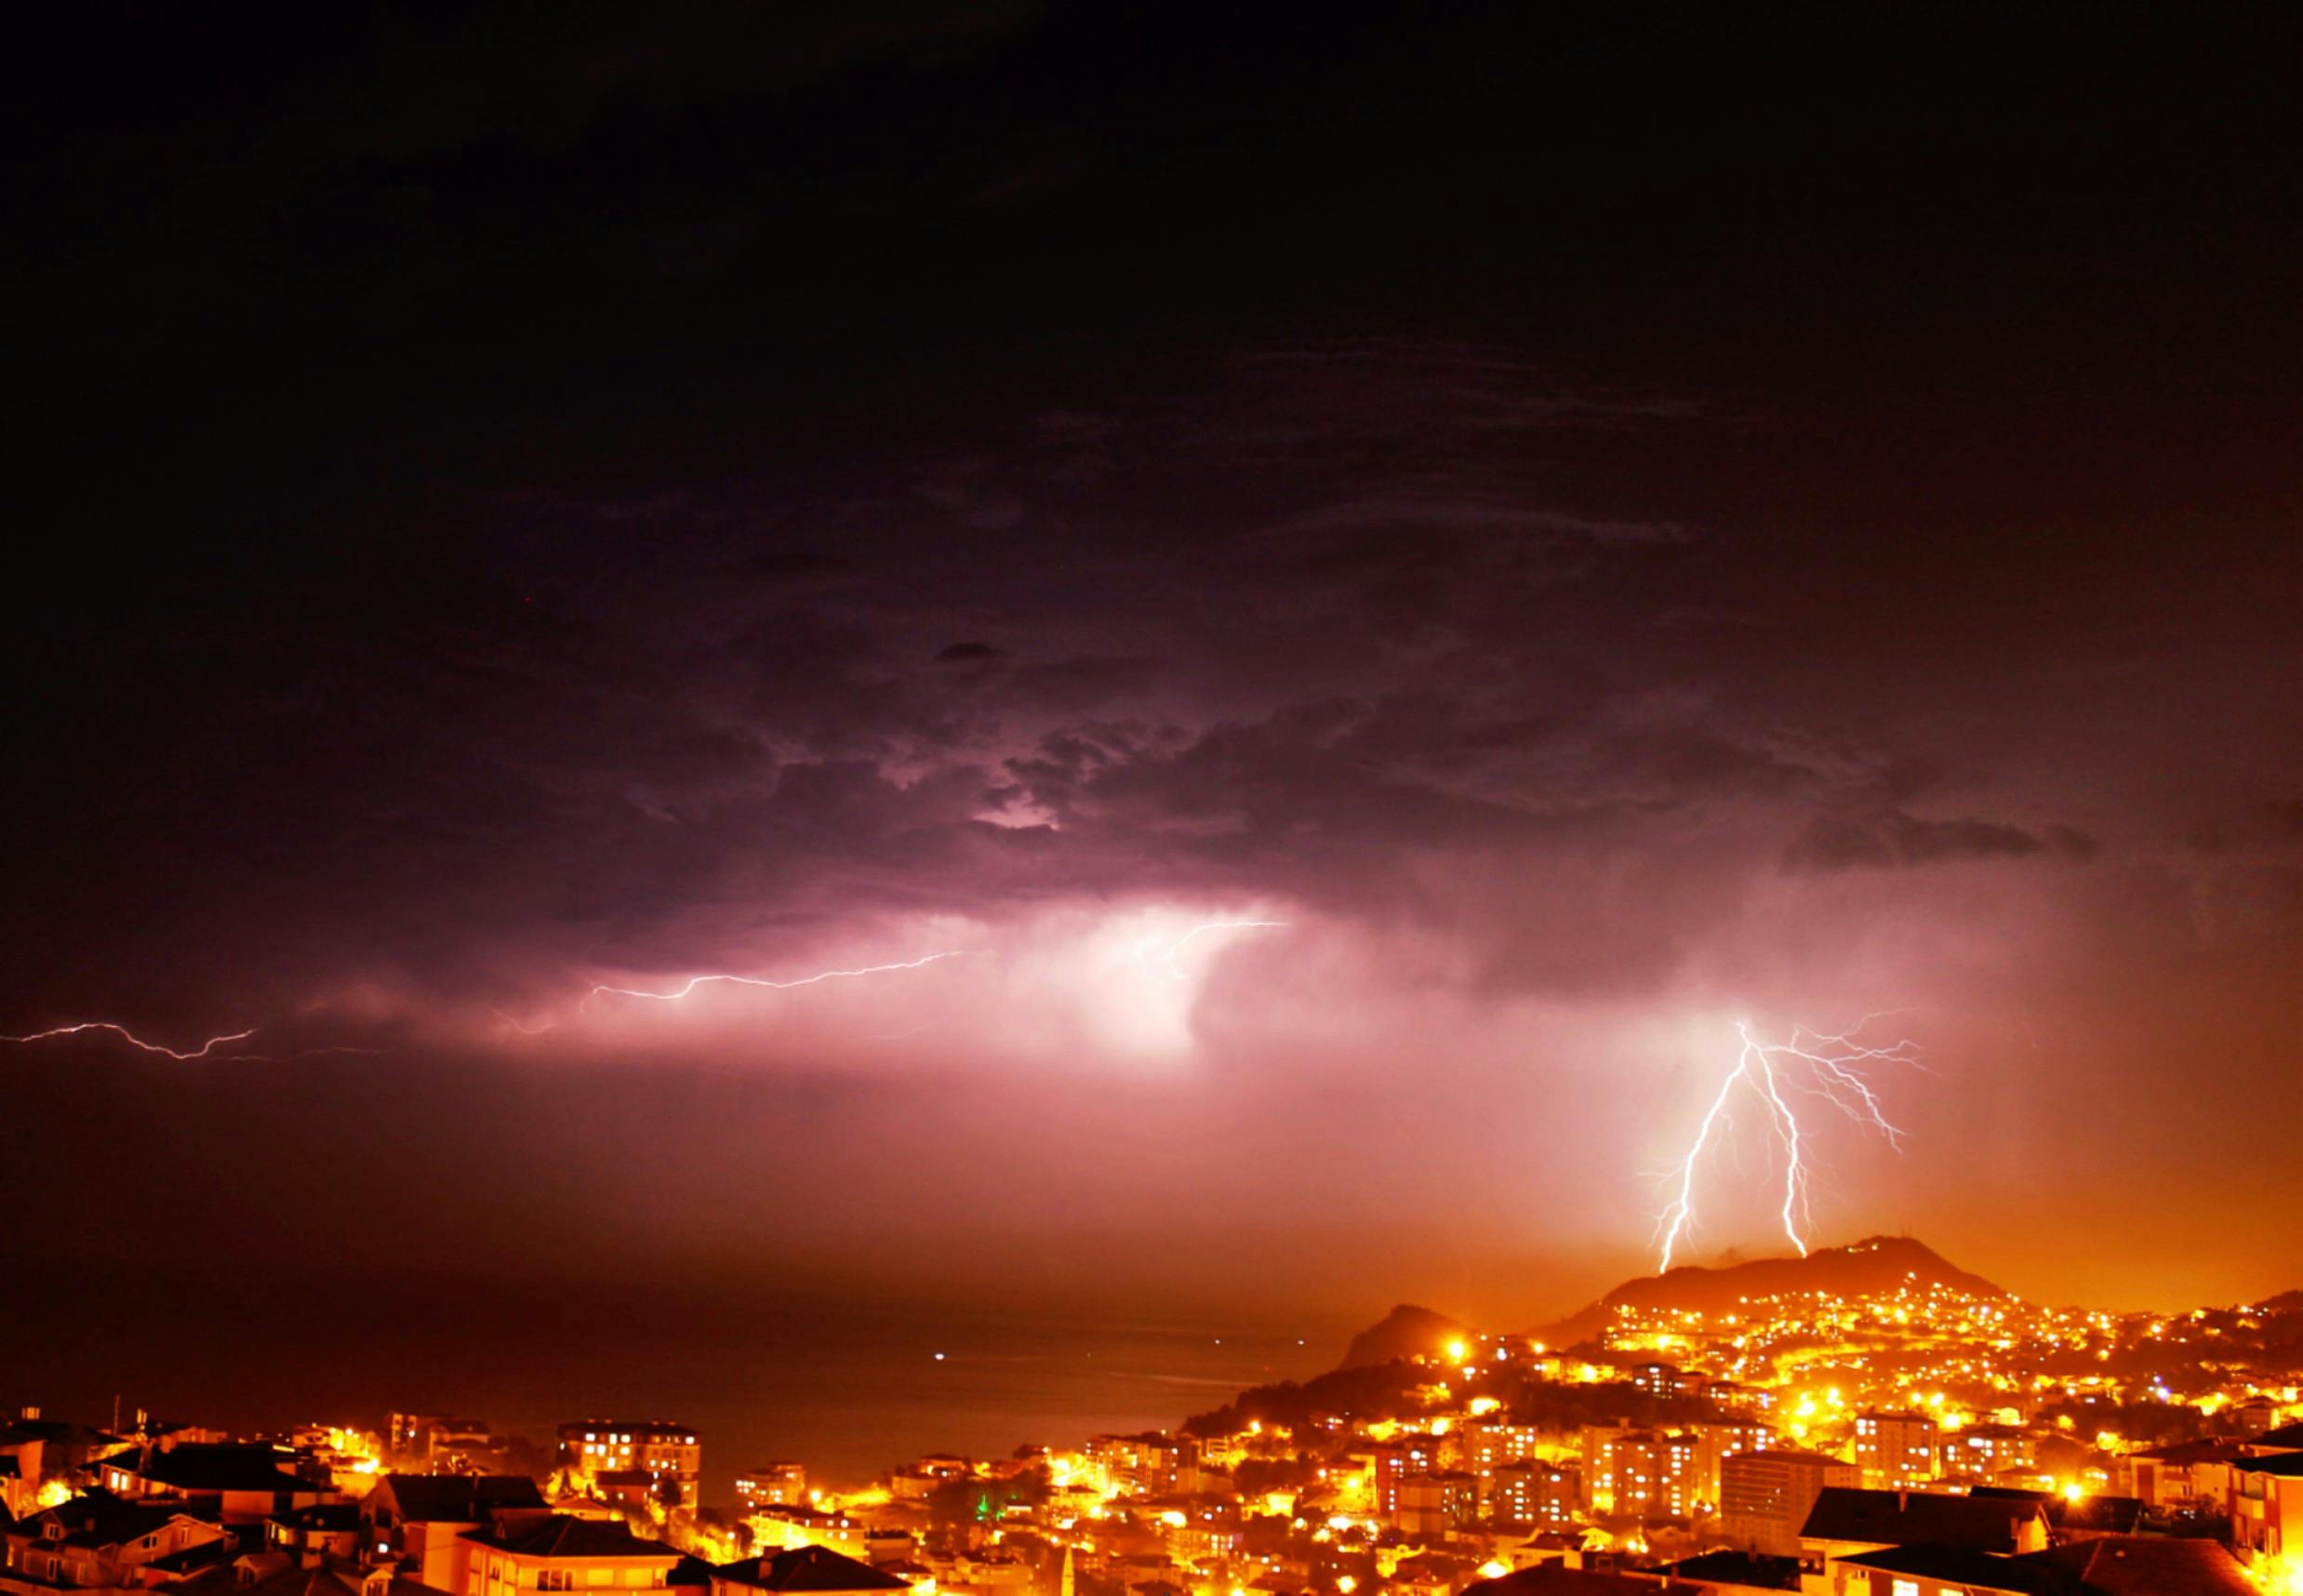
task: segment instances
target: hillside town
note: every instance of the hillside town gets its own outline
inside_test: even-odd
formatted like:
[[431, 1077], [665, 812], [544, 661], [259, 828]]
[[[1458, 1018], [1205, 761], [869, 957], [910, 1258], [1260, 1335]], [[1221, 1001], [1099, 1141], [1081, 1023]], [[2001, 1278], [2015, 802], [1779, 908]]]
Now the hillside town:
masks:
[[395, 1412], [376, 1429], [329, 1424], [243, 1437], [137, 1412], [97, 1427], [28, 1407], [0, 1429], [0, 1591], [159, 1590], [187, 1596], [508, 1596], [526, 1590], [965, 1596], [1679, 1596], [1698, 1591], [1874, 1596], [2303, 1593], [2303, 1295], [2169, 1317], [2039, 1309], [1951, 1268], [1915, 1242], [1877, 1238], [1808, 1258], [1643, 1280], [1541, 1336], [1492, 1333], [1405, 1307], [1357, 1339], [1342, 1367], [1309, 1381], [1258, 1388], [1170, 1430], [1019, 1448], [1007, 1457], [921, 1456], [858, 1490], [814, 1480], [801, 1460], [739, 1459], [723, 1501], [704, 1502], [703, 1434], [660, 1416], [574, 1418], [540, 1445], [466, 1416]]

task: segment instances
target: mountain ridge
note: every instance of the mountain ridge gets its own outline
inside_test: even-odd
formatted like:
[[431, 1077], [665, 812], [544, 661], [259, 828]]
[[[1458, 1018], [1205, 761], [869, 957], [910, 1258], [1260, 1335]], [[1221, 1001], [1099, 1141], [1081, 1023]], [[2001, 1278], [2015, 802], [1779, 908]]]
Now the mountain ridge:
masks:
[[1953, 1265], [1914, 1237], [1872, 1235], [1841, 1247], [1817, 1249], [1804, 1256], [1751, 1259], [1721, 1266], [1683, 1265], [1660, 1275], [1634, 1277], [1574, 1314], [1533, 1333], [1551, 1345], [1572, 1345], [1594, 1335], [1619, 1307], [1725, 1311], [1746, 1297], [1820, 1290], [1853, 1297], [1888, 1290], [1909, 1279], [1947, 1285], [1977, 1297], [2010, 1298], [2015, 1295], [1987, 1279]]
[[1450, 1339], [1470, 1333], [1468, 1325], [1449, 1316], [1417, 1305], [1404, 1303], [1394, 1306], [1383, 1320], [1354, 1336], [1338, 1370], [1347, 1370], [1371, 1366], [1407, 1357], [1437, 1354]]
[[[1913, 1236], [1872, 1235], [1840, 1247], [1818, 1248], [1804, 1256], [1758, 1258], [1715, 1266], [1682, 1265], [1663, 1274], [1630, 1278], [1572, 1315], [1531, 1331], [1531, 1337], [1552, 1347], [1572, 1346], [1594, 1337], [1621, 1307], [1726, 1311], [1744, 1297], [1817, 1289], [1852, 1297], [1889, 1290], [1910, 1279], [1947, 1285], [1975, 1296], [2012, 1299], [2015, 1295], [1984, 1277], [1957, 1267]], [[1473, 1333], [1464, 1323], [1432, 1309], [1402, 1303], [1352, 1339], [1338, 1370], [1363, 1367], [1402, 1357], [1434, 1354], [1453, 1337]]]

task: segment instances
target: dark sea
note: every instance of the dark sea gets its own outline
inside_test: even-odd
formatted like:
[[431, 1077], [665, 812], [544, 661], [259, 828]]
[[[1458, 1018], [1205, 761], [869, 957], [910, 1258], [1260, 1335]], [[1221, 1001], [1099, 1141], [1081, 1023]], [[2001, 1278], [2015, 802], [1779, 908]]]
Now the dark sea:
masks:
[[992, 1307], [884, 1300], [865, 1303], [776, 1293], [673, 1292], [597, 1283], [579, 1287], [343, 1275], [292, 1260], [253, 1270], [221, 1258], [213, 1271], [176, 1265], [77, 1273], [67, 1264], [21, 1265], [0, 1313], [0, 1401], [99, 1425], [138, 1409], [240, 1431], [319, 1421], [377, 1428], [393, 1410], [472, 1416], [549, 1446], [557, 1422], [589, 1417], [668, 1418], [694, 1426], [702, 1439], [706, 1502], [726, 1502], [735, 1472], [768, 1459], [799, 1459], [818, 1480], [856, 1484], [931, 1450], [1004, 1457], [1020, 1444], [1074, 1445], [1095, 1432], [1170, 1427], [1256, 1383], [1303, 1378], [1336, 1365], [1355, 1325], [1330, 1318], [1296, 1323], [1238, 1323], [1203, 1312], [1057, 1310], [1010, 1299]]

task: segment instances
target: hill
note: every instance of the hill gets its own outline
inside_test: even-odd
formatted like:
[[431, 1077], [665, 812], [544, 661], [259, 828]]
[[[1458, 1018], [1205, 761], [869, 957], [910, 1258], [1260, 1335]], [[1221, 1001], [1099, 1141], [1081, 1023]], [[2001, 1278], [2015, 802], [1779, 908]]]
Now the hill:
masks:
[[1720, 1268], [1683, 1266], [1661, 1275], [1630, 1280], [1576, 1314], [1533, 1334], [1552, 1346], [1573, 1345], [1593, 1336], [1619, 1305], [1647, 1309], [1689, 1309], [1708, 1313], [1732, 1310], [1742, 1297], [1816, 1291], [1851, 1297], [1887, 1291], [1910, 1279], [1923, 1284], [1938, 1283], [1978, 1297], [2008, 1297], [2008, 1293], [1984, 1278], [1956, 1268], [1918, 1240], [1908, 1237], [1871, 1236], [1844, 1247], [1819, 1249], [1805, 1257], [1760, 1259]]
[[1465, 1324], [1430, 1309], [1404, 1304], [1395, 1306], [1382, 1321], [1354, 1336], [1338, 1368], [1344, 1370], [1373, 1366], [1404, 1358], [1439, 1356], [1448, 1341], [1468, 1333]]

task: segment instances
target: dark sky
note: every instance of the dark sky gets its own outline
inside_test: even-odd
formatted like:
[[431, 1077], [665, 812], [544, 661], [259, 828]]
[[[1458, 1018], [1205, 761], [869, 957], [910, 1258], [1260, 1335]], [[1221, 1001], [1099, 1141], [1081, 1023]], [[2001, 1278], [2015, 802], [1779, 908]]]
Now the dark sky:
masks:
[[[792, 1282], [831, 1300], [936, 1294], [1377, 1310], [1400, 1297], [1531, 1323], [1653, 1262], [1655, 1222], [1737, 1040], [1811, 1025], [1920, 1051], [1870, 1075], [1900, 1150], [1798, 1081], [1815, 1239], [1903, 1228], [2028, 1296], [2127, 1305], [2229, 1301], [2303, 1283], [2303, 1213], [2292, 1197], [2303, 976], [2303, 25], [2291, 8], [1068, 6], [856, 1], [822, 8], [72, 7], [11, 60], [7, 341], [20, 392], [3, 1029], [113, 1020], [177, 1050], [258, 1027], [192, 1062], [91, 1033], [7, 1046], [2, 1119], [40, 1197], [0, 1206], [0, 1255], [107, 1278], [218, 1249], [350, 1281], [404, 1268], [504, 1281]], [[1699, 1170], [1696, 1256], [1783, 1246], [1765, 1112], [1748, 1100]]]

